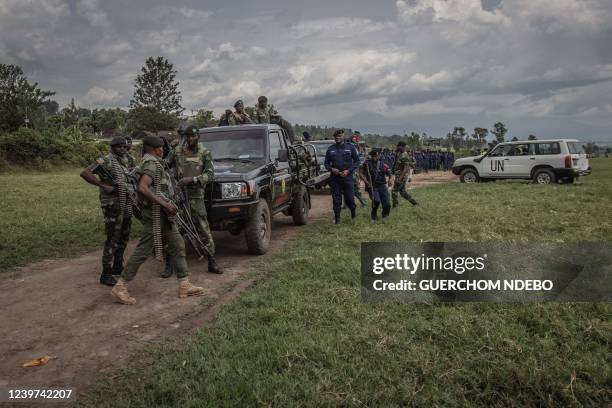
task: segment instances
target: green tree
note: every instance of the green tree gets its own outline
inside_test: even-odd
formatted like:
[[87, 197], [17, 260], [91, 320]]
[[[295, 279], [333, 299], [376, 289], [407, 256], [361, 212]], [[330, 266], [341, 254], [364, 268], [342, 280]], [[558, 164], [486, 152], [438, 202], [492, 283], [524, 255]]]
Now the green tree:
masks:
[[213, 111], [210, 110], [200, 109], [195, 116], [190, 122], [190, 124], [198, 128], [213, 127], [217, 125], [218, 121], [214, 116]]
[[474, 132], [472, 136], [479, 145], [485, 144], [484, 143], [489, 132], [487, 128], [476, 127], [478, 128], [474, 128]]
[[154, 107], [150, 106], [151, 107], [140, 107], [131, 109], [128, 113], [126, 131], [143, 130], [150, 130], [156, 132], [160, 130], [170, 130], [176, 128], [179, 122], [178, 116], [174, 114], [161, 112]]
[[44, 115], [44, 104], [50, 96], [54, 95], [56, 92], [40, 90], [37, 83], [30, 84], [19, 66], [13, 65], [0, 64], [0, 130], [7, 131], [13, 131], [24, 125], [28, 126], [34, 116]]
[[537, 137], [535, 135], [531, 134], [528, 136], [528, 140], [537, 140]]
[[507, 134], [508, 130], [502, 122], [498, 122], [494, 124], [494, 129], [491, 133], [495, 134], [496, 142], [501, 143], [505, 141], [505, 135]]
[[149, 57], [141, 69], [141, 73], [136, 77], [134, 94], [130, 104], [131, 108], [154, 108], [158, 113], [178, 115], [185, 109], [181, 106], [181, 97], [179, 89], [179, 82], [175, 80], [177, 71], [173, 69], [173, 65], [166, 59], [162, 57], [153, 58]]

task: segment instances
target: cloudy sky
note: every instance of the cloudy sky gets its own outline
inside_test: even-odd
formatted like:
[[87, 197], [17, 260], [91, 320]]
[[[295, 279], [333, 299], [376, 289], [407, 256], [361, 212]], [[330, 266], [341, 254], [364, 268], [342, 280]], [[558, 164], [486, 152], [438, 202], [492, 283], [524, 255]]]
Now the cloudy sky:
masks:
[[184, 106], [189, 109], [209, 108], [218, 113], [239, 98], [252, 105], [260, 94], [266, 94], [290, 122], [340, 126], [387, 134], [415, 131], [437, 136], [446, 134], [454, 126], [492, 128], [493, 123], [500, 120], [507, 124], [510, 136], [571, 137], [612, 143], [612, 0], [408, 0], [386, 1], [315, 0], [305, 1], [275, 0], [240, 1], [226, 0], [188, 1], [131, 0], [0, 0], [0, 62], [21, 65], [29, 78], [58, 93], [55, 98], [64, 106], [72, 97], [83, 107], [127, 106], [133, 93], [133, 80], [147, 57], [160, 55], [169, 59], [178, 71]]

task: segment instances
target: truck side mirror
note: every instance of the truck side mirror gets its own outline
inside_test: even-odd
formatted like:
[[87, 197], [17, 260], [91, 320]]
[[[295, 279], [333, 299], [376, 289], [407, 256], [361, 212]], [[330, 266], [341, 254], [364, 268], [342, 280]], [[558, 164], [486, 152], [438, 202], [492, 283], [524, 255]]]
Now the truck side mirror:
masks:
[[278, 161], [281, 162], [288, 162], [288, 152], [286, 149], [282, 149], [278, 151]]

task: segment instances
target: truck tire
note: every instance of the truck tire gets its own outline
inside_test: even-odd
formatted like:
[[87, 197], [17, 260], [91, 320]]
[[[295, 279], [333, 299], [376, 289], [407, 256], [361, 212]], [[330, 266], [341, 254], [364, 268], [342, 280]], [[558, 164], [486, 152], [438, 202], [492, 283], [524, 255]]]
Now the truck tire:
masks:
[[536, 170], [533, 175], [533, 182], [537, 184], [554, 184], [556, 180], [556, 178], [554, 172], [549, 169], [543, 168]]
[[306, 225], [308, 221], [308, 215], [310, 206], [308, 189], [301, 185], [295, 195], [294, 200], [291, 206], [291, 214], [295, 225]]
[[461, 171], [460, 176], [460, 181], [463, 183], [475, 183], [480, 181], [480, 179], [476, 170], [472, 168], [466, 168]]
[[269, 247], [271, 231], [271, 215], [269, 206], [265, 199], [260, 199], [254, 211], [247, 222], [245, 228], [245, 237], [248, 250], [248, 253], [262, 255], [266, 253]]

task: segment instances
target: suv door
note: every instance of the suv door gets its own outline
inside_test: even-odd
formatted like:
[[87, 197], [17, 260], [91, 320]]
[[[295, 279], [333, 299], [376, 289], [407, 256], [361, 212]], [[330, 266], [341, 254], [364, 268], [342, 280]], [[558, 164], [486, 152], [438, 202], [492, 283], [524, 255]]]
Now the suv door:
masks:
[[555, 141], [556, 142], [539, 142], [535, 143], [535, 165], [545, 165], [550, 166], [554, 168], [564, 168], [564, 159], [561, 153], [561, 148], [559, 142]]
[[290, 199], [290, 188], [291, 174], [289, 164], [288, 162], [283, 162], [278, 160], [278, 151], [287, 149], [284, 137], [279, 130], [270, 130], [268, 135], [269, 139], [270, 159], [274, 166], [272, 200], [272, 205], [273, 209], [285, 204]]
[[508, 161], [510, 160], [506, 153], [509, 149], [509, 145], [499, 144], [481, 161], [479, 175], [482, 177], [490, 177], [499, 178], [508, 177], [510, 173], [510, 168]]
[[580, 172], [584, 172], [588, 171], [590, 164], [584, 148], [580, 142], [566, 142], [567, 144], [568, 153], [571, 155], [572, 164], [572, 168]]
[[522, 143], [518, 144], [509, 145], [508, 154], [509, 161], [505, 162], [509, 165], [509, 174], [513, 177], [524, 177], [529, 178], [531, 175], [531, 170], [535, 162], [534, 149], [535, 145], [531, 143]]

